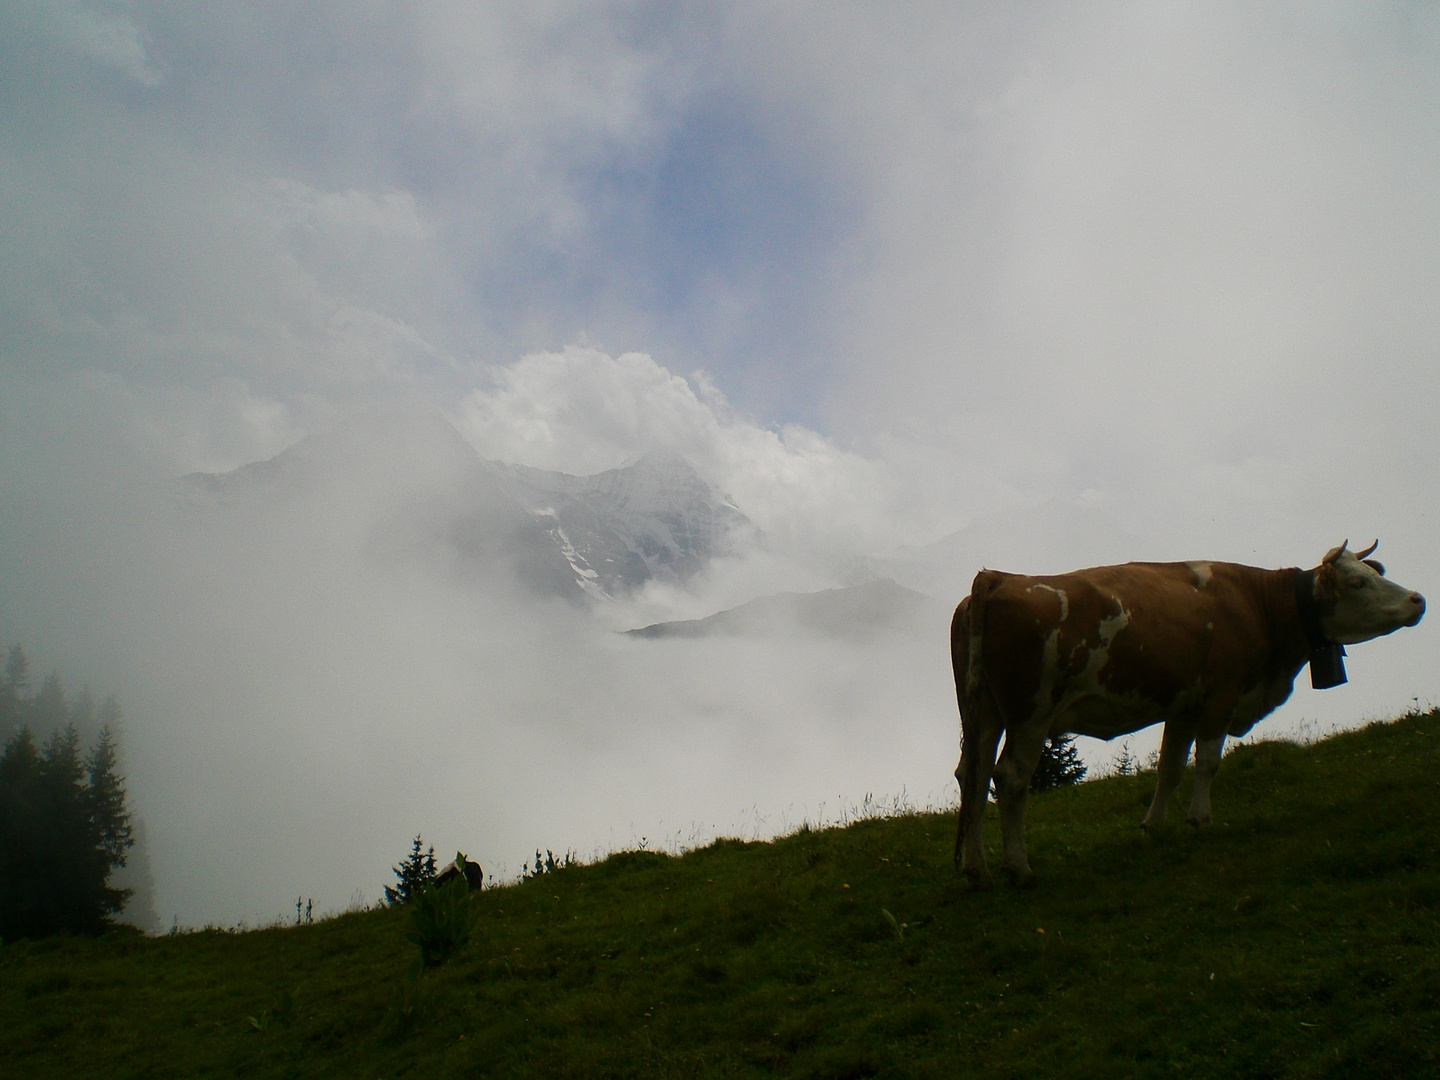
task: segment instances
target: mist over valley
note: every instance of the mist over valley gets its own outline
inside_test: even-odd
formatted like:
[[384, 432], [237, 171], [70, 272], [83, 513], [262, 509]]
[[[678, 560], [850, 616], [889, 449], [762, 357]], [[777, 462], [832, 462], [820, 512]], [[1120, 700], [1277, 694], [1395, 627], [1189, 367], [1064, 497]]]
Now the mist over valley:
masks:
[[[949, 616], [981, 567], [1037, 574], [1143, 559], [1310, 567], [1341, 540], [1378, 549], [1393, 578], [1431, 597], [1439, 593], [1440, 201], [1433, 150], [1440, 105], [1440, 14], [1415, 5], [1273, 9], [1039, 4], [1030, 9], [774, 5], [394, 6], [251, 10], [77, 1], [0, 9], [0, 647], [24, 646], [34, 688], [53, 672], [72, 699], [119, 700], [119, 758], [163, 926], [270, 922], [311, 897], [321, 913], [374, 902], [418, 832], [447, 860], [461, 848], [503, 882], [540, 850], [679, 849], [725, 835], [767, 836], [846, 815], [866, 798], [950, 806], [959, 735], [948, 649]], [[1296, 692], [1250, 738], [1347, 728], [1440, 700], [1436, 619], [1350, 651], [1346, 686]], [[1155, 748], [1154, 729], [1118, 745], [1079, 741], [1092, 771]]]

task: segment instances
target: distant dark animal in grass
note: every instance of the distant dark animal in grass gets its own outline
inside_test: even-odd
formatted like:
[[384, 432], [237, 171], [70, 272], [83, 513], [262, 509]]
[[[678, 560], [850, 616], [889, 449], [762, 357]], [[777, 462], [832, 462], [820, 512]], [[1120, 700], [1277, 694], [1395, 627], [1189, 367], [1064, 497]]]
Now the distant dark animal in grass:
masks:
[[1033, 882], [1023, 837], [1027, 788], [1046, 740], [1065, 732], [1109, 739], [1164, 722], [1156, 791], [1142, 824], [1147, 830], [1161, 823], [1194, 743], [1197, 771], [1187, 820], [1199, 826], [1210, 823], [1210, 790], [1226, 737], [1243, 735], [1290, 696], [1297, 673], [1310, 662], [1314, 686], [1322, 689], [1343, 682], [1342, 648], [1418, 624], [1426, 608], [1423, 596], [1387, 580], [1379, 563], [1341, 543], [1314, 570], [1270, 570], [1219, 562], [1131, 563], [1050, 576], [1027, 576], [982, 569], [952, 619], [951, 646], [962, 732], [962, 755], [956, 774], [962, 799], [954, 858], [973, 885], [987, 888], [991, 881], [982, 844], [983, 811], [993, 778], [1000, 809], [1006, 871], [1017, 885]]
[[478, 891], [482, 886], [484, 877], [482, 868], [478, 862], [471, 861], [463, 852], [457, 852], [456, 859], [451, 861], [436, 874], [433, 880], [436, 886], [442, 886], [460, 875], [462, 871], [456, 866], [460, 862], [463, 866], [463, 875], [471, 891]]

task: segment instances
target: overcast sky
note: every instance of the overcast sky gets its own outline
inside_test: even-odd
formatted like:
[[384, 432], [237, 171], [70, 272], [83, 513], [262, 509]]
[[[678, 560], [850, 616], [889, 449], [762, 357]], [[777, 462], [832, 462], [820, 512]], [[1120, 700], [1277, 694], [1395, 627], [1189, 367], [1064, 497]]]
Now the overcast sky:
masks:
[[[70, 678], [144, 697], [105, 634], [83, 629], [109, 572], [54, 531], [107, 531], [116, 486], [261, 461], [364, 404], [398, 397], [435, 403], [485, 456], [580, 473], [610, 468], [658, 444], [679, 449], [787, 549], [826, 567], [983, 526], [1002, 569], [1056, 571], [1099, 561], [1209, 557], [1273, 566], [1313, 565], [1330, 545], [1378, 539], [1392, 577], [1434, 596], [1440, 576], [1440, 11], [1431, 3], [1162, 4], [436, 3], [175, 4], [38, 1], [0, 7], [0, 530], [0, 631]], [[1325, 707], [1353, 717], [1440, 694], [1431, 624], [1352, 651], [1352, 680], [1369, 688]], [[1114, 526], [1112, 546], [1068, 532], [1076, 514]], [[1324, 711], [1298, 695], [1290, 720]]]

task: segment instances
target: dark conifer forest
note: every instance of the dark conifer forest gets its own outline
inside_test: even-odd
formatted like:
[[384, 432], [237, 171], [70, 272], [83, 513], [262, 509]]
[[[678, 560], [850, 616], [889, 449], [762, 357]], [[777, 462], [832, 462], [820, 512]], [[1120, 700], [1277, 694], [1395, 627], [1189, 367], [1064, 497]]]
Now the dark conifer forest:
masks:
[[118, 771], [118, 701], [110, 696], [97, 708], [88, 688], [68, 702], [57, 674], [46, 676], [37, 692], [30, 693], [29, 662], [21, 646], [10, 648], [0, 686], [0, 732], [4, 739], [0, 759], [0, 937], [7, 939], [40, 937], [58, 933], [97, 934], [112, 926], [134, 891], [116, 884], [114, 872], [125, 867], [135, 839], [123, 778]]

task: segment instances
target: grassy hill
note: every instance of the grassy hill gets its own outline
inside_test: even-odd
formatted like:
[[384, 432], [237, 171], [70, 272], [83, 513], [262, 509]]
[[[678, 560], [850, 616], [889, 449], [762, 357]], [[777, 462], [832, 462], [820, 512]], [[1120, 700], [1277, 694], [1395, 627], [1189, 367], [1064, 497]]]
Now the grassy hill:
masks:
[[472, 943], [447, 966], [407, 980], [414, 954], [403, 909], [352, 914], [298, 928], [9, 943], [0, 948], [0, 1075], [27, 1077], [587, 1076], [1044, 1077], [1140, 1076], [1381, 1077], [1440, 1076], [1440, 712], [1429, 712], [1304, 746], [1275, 743], [1242, 747], [1226, 759], [1215, 785], [1216, 826], [1198, 832], [1179, 822], [1149, 838], [1137, 827], [1154, 777], [1115, 777], [1032, 799], [1029, 838], [1038, 887], [967, 894], [951, 864], [954, 816], [921, 814], [795, 834], [770, 844], [720, 841], [680, 858], [632, 851], [475, 896], [480, 921]]

